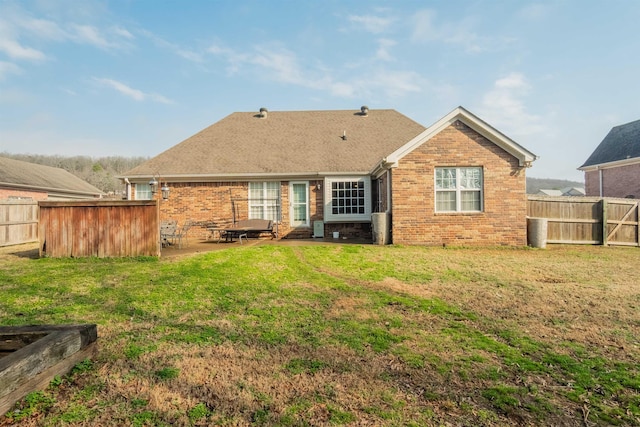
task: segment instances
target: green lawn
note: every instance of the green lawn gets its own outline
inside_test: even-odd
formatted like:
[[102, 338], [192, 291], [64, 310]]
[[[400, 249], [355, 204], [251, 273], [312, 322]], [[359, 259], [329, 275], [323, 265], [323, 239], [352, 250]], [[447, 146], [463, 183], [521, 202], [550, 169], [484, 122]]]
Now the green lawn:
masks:
[[348, 245], [280, 246], [229, 247], [229, 249], [177, 259], [35, 259], [0, 256], [0, 325], [84, 323], [98, 323], [99, 352], [95, 360], [82, 362], [68, 376], [54, 379], [47, 389], [31, 394], [0, 420], [3, 425], [276, 425], [280, 426], [321, 425], [640, 425], [640, 250], [636, 248], [554, 247], [547, 249], [385, 247]]

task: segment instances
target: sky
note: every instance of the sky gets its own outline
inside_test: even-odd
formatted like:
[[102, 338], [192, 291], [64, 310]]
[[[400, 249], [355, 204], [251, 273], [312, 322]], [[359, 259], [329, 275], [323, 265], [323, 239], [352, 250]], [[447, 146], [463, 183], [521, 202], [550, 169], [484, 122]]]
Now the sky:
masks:
[[526, 176], [583, 181], [583, 173], [577, 170], [614, 126], [640, 119], [640, 0], [471, 1], [239, 0], [0, 0], [0, 153], [99, 157], [114, 156], [154, 156], [236, 111], [346, 110], [358, 111], [363, 104], [372, 109], [394, 109], [427, 127], [460, 105], [464, 107], [539, 157]]

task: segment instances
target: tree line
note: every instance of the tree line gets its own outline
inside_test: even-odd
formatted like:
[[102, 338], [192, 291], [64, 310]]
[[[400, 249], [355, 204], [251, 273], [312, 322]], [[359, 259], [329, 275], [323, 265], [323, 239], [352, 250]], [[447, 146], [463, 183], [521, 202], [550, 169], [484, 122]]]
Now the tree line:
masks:
[[124, 189], [122, 181], [116, 177], [121, 175], [125, 172], [146, 161], [149, 157], [132, 157], [112, 156], [95, 158], [87, 156], [72, 156], [68, 157], [57, 155], [17, 154], [10, 154], [3, 151], [0, 156], [31, 163], [54, 167], [63, 169], [89, 183], [107, 194], [115, 196], [122, 196]]

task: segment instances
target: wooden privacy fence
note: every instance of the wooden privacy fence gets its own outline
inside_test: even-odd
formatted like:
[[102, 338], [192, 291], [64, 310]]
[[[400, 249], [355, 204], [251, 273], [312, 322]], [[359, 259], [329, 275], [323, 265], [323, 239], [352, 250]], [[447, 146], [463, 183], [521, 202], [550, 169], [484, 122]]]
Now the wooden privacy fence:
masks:
[[542, 218], [547, 220], [547, 243], [640, 246], [640, 201], [635, 199], [600, 198], [587, 197], [562, 197], [528, 196], [528, 218]]
[[0, 247], [38, 241], [38, 205], [37, 201], [26, 199], [22, 200], [20, 199], [12, 200], [0, 200]]
[[40, 213], [39, 232], [40, 256], [59, 257], [114, 257], [137, 256], [160, 256], [159, 208], [156, 201], [79, 201], [59, 202], [39, 201]]

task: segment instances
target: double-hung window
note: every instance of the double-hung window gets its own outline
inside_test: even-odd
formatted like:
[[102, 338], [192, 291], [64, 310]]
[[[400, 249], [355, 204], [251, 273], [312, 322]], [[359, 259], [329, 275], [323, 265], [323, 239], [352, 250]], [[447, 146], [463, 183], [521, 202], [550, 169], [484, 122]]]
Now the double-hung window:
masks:
[[330, 221], [366, 221], [370, 220], [371, 212], [371, 180], [367, 177], [327, 178], [325, 182], [325, 198], [326, 202], [325, 215], [325, 220]]
[[135, 199], [138, 200], [151, 200], [152, 198], [151, 186], [147, 183], [136, 183], [135, 186]]
[[435, 208], [436, 212], [480, 212], [483, 208], [483, 172], [481, 167], [443, 167], [435, 169]]
[[250, 219], [266, 219], [275, 221], [279, 221], [280, 191], [280, 182], [249, 182], [249, 195], [248, 206]]

